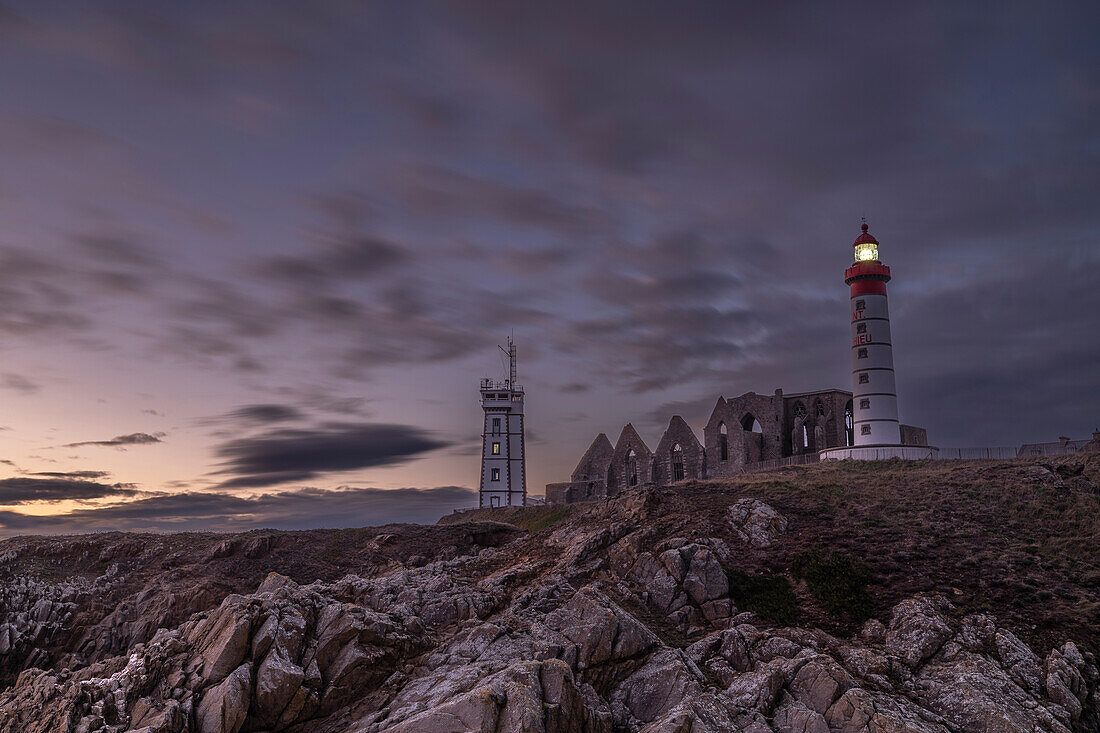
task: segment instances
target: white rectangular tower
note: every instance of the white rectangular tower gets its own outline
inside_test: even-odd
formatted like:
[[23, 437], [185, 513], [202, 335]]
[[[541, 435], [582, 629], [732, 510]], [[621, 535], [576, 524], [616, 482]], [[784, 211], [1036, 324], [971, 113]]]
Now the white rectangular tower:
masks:
[[484, 418], [482, 459], [479, 498], [479, 507], [524, 506], [526, 501], [526, 477], [524, 431], [524, 388], [517, 383], [516, 345], [510, 337], [507, 352], [509, 359], [509, 378], [501, 382], [483, 378], [480, 389]]

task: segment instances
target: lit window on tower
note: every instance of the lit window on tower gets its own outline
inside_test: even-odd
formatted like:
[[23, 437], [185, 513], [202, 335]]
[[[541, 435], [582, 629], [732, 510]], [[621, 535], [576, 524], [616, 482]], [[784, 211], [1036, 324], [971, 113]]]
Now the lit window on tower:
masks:
[[870, 400], [866, 398], [860, 399], [860, 409], [869, 409], [870, 405]]
[[498, 442], [492, 442], [491, 455], [500, 455], [500, 448], [501, 444]]
[[500, 468], [492, 468], [491, 471], [491, 481], [496, 482], [500, 480]]
[[861, 435], [871, 435], [871, 426], [866, 424], [861, 426]]

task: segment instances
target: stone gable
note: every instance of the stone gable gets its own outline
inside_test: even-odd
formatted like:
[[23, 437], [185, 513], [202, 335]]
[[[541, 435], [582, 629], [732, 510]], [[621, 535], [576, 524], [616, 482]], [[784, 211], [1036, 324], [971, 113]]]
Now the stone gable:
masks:
[[675, 415], [671, 420], [654, 453], [654, 472], [653, 481], [657, 484], [666, 484], [685, 479], [700, 479], [705, 477], [705, 453], [702, 445], [691, 428], [681, 416]]
[[[852, 409], [852, 393], [845, 390], [823, 390], [786, 395], [779, 388], [771, 396], [749, 392], [734, 398], [718, 398], [703, 432], [702, 444], [682, 416], [673, 416], [654, 453], [649, 449], [631, 424], [624, 426], [613, 449], [605, 434], [598, 435], [579, 462], [570, 482], [547, 485], [547, 500], [552, 504], [610, 498], [633, 486], [674, 483], [679, 473], [676, 465], [682, 465], [684, 479], [733, 476], [761, 462], [850, 445], [854, 436], [849, 434], [847, 419]], [[901, 426], [903, 445], [927, 445], [927, 435], [921, 427]], [[673, 462], [673, 447], [679, 444], [683, 458], [680, 464]], [[753, 431], [754, 422], [759, 424], [759, 431]], [[628, 461], [631, 449], [634, 453], [632, 462]]]
[[574, 482], [585, 482], [594, 481], [606, 486], [608, 468], [613, 454], [614, 448], [605, 433], [599, 433], [589, 447], [574, 470], [570, 480]]
[[628, 423], [622, 430], [616, 443], [610, 464], [607, 484], [609, 496], [614, 496], [630, 488], [652, 483], [652, 466], [653, 456], [652, 452], [638, 434], [632, 424]]

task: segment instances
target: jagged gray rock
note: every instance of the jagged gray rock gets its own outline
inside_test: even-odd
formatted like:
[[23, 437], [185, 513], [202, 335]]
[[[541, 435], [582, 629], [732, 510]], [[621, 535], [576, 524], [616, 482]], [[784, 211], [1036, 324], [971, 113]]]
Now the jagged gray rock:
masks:
[[[415, 567], [389, 563], [374, 574], [301, 584], [275, 573], [265, 576], [252, 593], [227, 594], [217, 603], [97, 661], [38, 669], [25, 669], [0, 696], [0, 732], [163, 733], [292, 733], [489, 731], [701, 733], [727, 731], [827, 733], [956, 733], [960, 731], [1097, 731], [1100, 676], [1094, 657], [1068, 641], [1041, 657], [991, 614], [963, 615], [939, 594], [916, 595], [893, 606], [888, 624], [870, 620], [857, 635], [843, 639], [814, 628], [770, 628], [749, 614], [735, 615], [730, 578], [739, 561], [720, 536], [659, 536], [627, 521], [633, 512], [660, 512], [661, 503], [644, 493], [601, 509], [609, 520], [595, 532], [568, 526], [544, 539], [553, 556], [522, 554], [506, 561], [508, 547], [482, 556], [453, 554]], [[26, 581], [3, 587], [13, 606], [0, 630], [9, 655], [28, 646], [19, 639], [57, 639], [93, 584], [70, 586]], [[228, 557], [273, 553], [279, 542], [234, 539], [213, 546]], [[79, 643], [89, 649], [112, 648], [129, 637], [100, 625]]]
[[735, 534], [743, 541], [757, 548], [769, 547], [787, 530], [788, 520], [764, 501], [752, 498], [744, 498], [735, 502], [729, 509], [729, 522]]

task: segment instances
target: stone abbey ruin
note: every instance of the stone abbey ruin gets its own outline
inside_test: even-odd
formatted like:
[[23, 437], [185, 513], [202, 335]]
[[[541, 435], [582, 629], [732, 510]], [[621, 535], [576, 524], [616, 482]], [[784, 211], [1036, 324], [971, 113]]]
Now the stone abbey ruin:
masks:
[[[568, 481], [546, 485], [546, 502], [560, 504], [610, 498], [633, 486], [669, 484], [681, 480], [731, 476], [768, 461], [816, 454], [823, 449], [850, 446], [854, 444], [852, 392], [835, 389], [785, 395], [780, 388], [771, 396], [749, 392], [729, 400], [720, 396], [703, 431], [703, 443], [681, 415], [673, 416], [654, 450], [650, 449], [631, 423], [624, 426], [614, 446], [603, 432], [598, 435], [581, 458]], [[927, 446], [926, 429], [901, 424], [902, 445]]]

